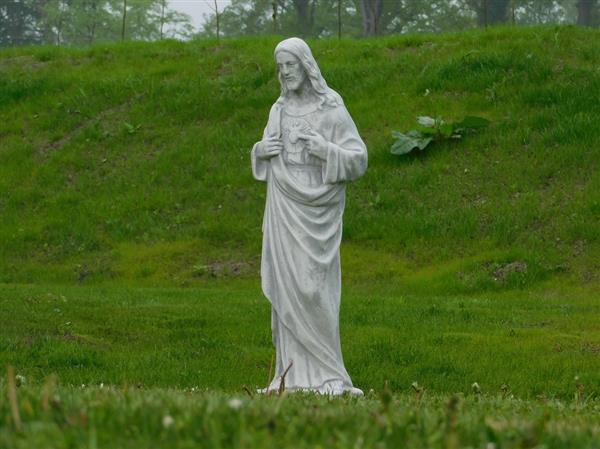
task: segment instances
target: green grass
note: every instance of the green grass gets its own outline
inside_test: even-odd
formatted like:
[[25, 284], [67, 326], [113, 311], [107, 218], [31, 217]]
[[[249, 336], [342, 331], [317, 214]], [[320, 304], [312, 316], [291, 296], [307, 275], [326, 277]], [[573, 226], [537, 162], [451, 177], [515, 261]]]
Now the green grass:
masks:
[[[252, 389], [266, 385], [273, 351], [270, 333], [270, 307], [254, 281], [222, 281], [195, 288], [147, 288], [115, 286], [77, 287], [6, 285], [0, 289], [1, 329], [0, 364], [10, 363], [33, 384], [40, 385], [52, 372], [66, 385], [95, 384], [214, 389], [230, 393], [241, 392], [244, 385]], [[469, 393], [473, 382], [478, 382], [485, 393], [496, 394], [504, 384], [519, 398], [551, 397], [571, 398], [575, 390], [575, 376], [586, 387], [586, 395], [600, 395], [600, 340], [598, 332], [599, 305], [596, 291], [575, 291], [546, 288], [526, 292], [494, 293], [465, 296], [445, 296], [406, 294], [398, 286], [382, 283], [346, 285], [341, 316], [341, 331], [345, 362], [355, 384], [364, 390], [381, 389], [386, 381], [393, 392], [405, 391], [415, 380], [434, 394]]]
[[[597, 400], [584, 402], [549, 400], [525, 401], [508, 397], [479, 395], [428, 397], [405, 394], [392, 396], [385, 390], [381, 395], [369, 394], [365, 399], [316, 397], [307, 395], [262, 398], [236, 397], [203, 391], [99, 387], [71, 388], [49, 386], [47, 390], [27, 387], [18, 389], [24, 417], [23, 434], [16, 434], [0, 426], [0, 447], [27, 449], [34, 447], [58, 448], [85, 447], [137, 448], [144, 447], [215, 448], [391, 448], [408, 447], [417, 449], [456, 448], [597, 448], [600, 431], [598, 416], [600, 405]], [[0, 413], [7, 416], [10, 412], [6, 405], [0, 404]], [[44, 396], [48, 398], [44, 408]]]
[[[297, 448], [383, 448], [598, 448], [600, 403], [600, 342], [598, 338], [599, 292], [544, 286], [530, 290], [455, 296], [404, 294], [401, 286], [385, 282], [347, 284], [342, 310], [342, 340], [346, 365], [356, 385], [365, 390], [366, 398], [330, 398], [314, 396], [251, 397], [245, 392], [266, 385], [272, 354], [269, 307], [254, 281], [223, 280], [192, 288], [153, 288], [114, 286], [1, 285], [0, 292], [0, 365], [12, 364], [25, 383], [16, 390], [23, 430], [16, 432], [3, 375], [0, 381], [0, 448], [50, 447], [173, 448]], [[411, 386], [416, 381], [425, 393], [417, 393]]]
[[[260, 292], [258, 274], [265, 186], [250, 177], [249, 150], [261, 134], [270, 106], [279, 93], [272, 56], [276, 38], [190, 42], [129, 43], [74, 49], [43, 47], [0, 50], [0, 366], [11, 365], [28, 381], [17, 391], [24, 432], [16, 433], [3, 379], [0, 384], [0, 447], [125, 447], [522, 448], [599, 448], [600, 341], [598, 324], [600, 313], [600, 132], [600, 31], [569, 27], [502, 28], [454, 34], [391, 37], [374, 40], [323, 40], [310, 43], [328, 83], [341, 93], [370, 150], [367, 176], [349, 187], [342, 248], [343, 292], [341, 331], [346, 365], [356, 385], [370, 393], [363, 399], [298, 396], [249, 399], [242, 390], [266, 385], [272, 354], [269, 305]], [[405, 158], [390, 156], [391, 131], [412, 129], [417, 115], [440, 115], [451, 120], [477, 114], [492, 120], [492, 127], [458, 142], [444, 143]], [[426, 389], [421, 398], [410, 392], [414, 381]], [[162, 425], [166, 414], [175, 419], [172, 427]], [[241, 397], [241, 409], [232, 408], [230, 400]], [[480, 384], [482, 395], [473, 394], [472, 383]]]
[[[524, 262], [528, 267], [517, 282], [526, 287], [556, 276], [571, 284], [598, 284], [600, 268], [600, 178], [597, 116], [600, 111], [600, 32], [572, 27], [504, 28], [455, 34], [393, 37], [375, 40], [327, 40], [310, 42], [327, 80], [344, 98], [370, 150], [370, 166], [365, 178], [349, 187], [344, 243], [358, 260], [376, 254], [395, 263], [366, 266], [346, 276], [392, 276], [412, 285], [421, 283], [420, 271], [435, 277], [437, 294], [512, 288], [515, 281], [497, 284], [491, 281], [493, 271], [505, 263]], [[248, 151], [262, 133], [270, 106], [279, 93], [272, 54], [275, 38], [222, 41], [131, 43], [80, 49], [32, 48], [0, 51], [0, 214], [0, 280], [6, 282], [139, 281], [147, 285], [193, 284], [212, 277], [255, 277], [257, 270], [265, 186], [251, 179]], [[423, 154], [400, 158], [390, 155], [391, 131], [412, 129], [417, 114], [459, 119], [470, 113], [492, 119], [493, 127], [463, 141], [439, 145]]]

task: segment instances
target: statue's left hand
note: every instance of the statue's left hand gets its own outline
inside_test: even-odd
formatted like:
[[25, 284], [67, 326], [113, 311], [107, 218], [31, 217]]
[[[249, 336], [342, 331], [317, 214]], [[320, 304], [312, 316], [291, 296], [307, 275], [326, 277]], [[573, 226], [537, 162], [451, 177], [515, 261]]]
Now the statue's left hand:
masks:
[[328, 147], [328, 143], [323, 136], [316, 132], [311, 130], [306, 133], [299, 133], [298, 138], [305, 142], [305, 146], [310, 154], [319, 158], [325, 160], [327, 159]]

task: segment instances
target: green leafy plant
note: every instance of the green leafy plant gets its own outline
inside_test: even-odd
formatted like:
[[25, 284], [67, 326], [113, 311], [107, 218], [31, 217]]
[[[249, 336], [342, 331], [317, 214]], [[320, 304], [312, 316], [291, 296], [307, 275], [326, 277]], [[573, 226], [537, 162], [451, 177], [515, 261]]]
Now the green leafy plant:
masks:
[[411, 130], [406, 133], [402, 133], [397, 131], [392, 132], [395, 141], [391, 148], [391, 153], [397, 155], [403, 155], [409, 153], [415, 149], [424, 150], [430, 143], [450, 139], [459, 139], [469, 132], [473, 132], [488, 126], [490, 122], [485, 118], [474, 116], [467, 116], [462, 121], [456, 122], [446, 122], [441, 117], [435, 118], [424, 116], [420, 116], [416, 118], [419, 125], [417, 130]]
[[135, 125], [131, 124], [127, 122], [124, 122], [123, 124], [127, 133], [130, 134], [134, 134], [141, 128], [141, 124]]

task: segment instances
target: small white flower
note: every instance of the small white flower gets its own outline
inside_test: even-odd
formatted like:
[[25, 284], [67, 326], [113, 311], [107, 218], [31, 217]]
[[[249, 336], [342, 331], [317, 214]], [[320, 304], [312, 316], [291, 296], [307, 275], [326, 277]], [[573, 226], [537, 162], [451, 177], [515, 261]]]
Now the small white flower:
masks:
[[162, 420], [163, 427], [166, 428], [170, 428], [175, 422], [174, 418], [173, 417], [169, 415], [165, 415]]
[[25, 376], [18, 374], [15, 377], [16, 386], [19, 387], [26, 384], [27, 381]]
[[411, 385], [412, 389], [417, 393], [421, 393], [423, 391], [423, 387], [419, 385], [417, 381], [414, 381]]
[[233, 398], [228, 401], [228, 405], [231, 409], [236, 410], [240, 409], [243, 404], [242, 400], [241, 400], [238, 398]]

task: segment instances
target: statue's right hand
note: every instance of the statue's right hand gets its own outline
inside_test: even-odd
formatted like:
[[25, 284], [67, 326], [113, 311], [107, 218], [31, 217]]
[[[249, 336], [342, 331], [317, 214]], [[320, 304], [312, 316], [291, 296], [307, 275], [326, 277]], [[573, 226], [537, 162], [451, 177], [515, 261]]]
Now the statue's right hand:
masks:
[[273, 137], [268, 137], [259, 142], [257, 146], [255, 151], [256, 155], [259, 159], [269, 159], [280, 154], [283, 149], [283, 144], [280, 138]]

